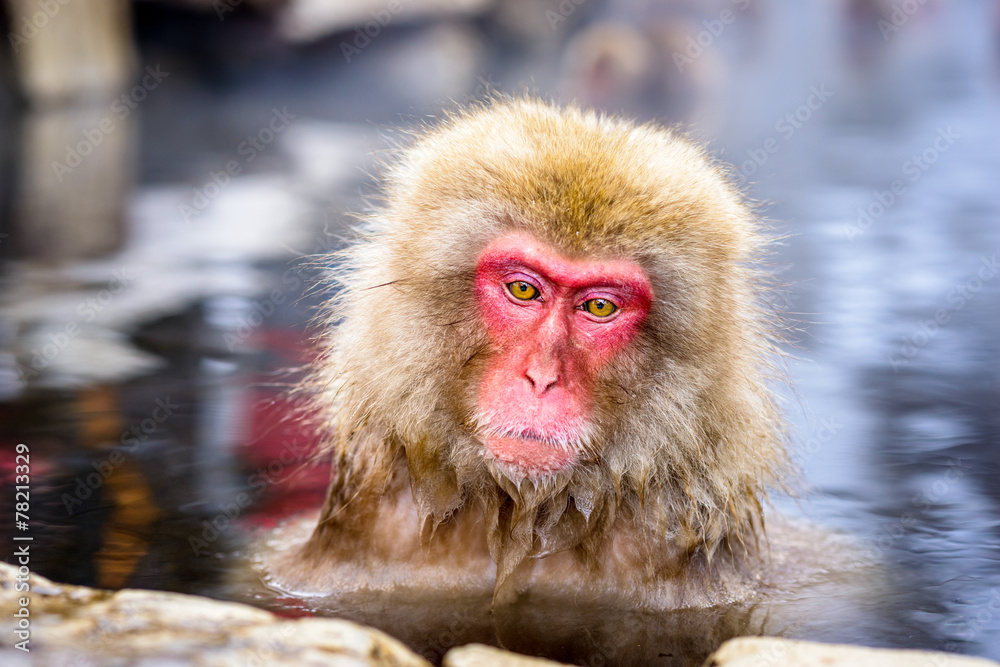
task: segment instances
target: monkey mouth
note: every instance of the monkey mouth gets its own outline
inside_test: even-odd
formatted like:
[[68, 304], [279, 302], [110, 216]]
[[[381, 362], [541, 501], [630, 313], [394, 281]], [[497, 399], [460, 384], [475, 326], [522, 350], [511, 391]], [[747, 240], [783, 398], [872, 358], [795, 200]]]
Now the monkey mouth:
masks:
[[579, 457], [579, 447], [572, 441], [562, 438], [552, 438], [529, 431], [492, 430], [479, 436], [485, 448], [485, 456], [499, 464], [503, 471], [517, 473], [508, 477], [525, 477], [534, 479], [564, 470], [576, 462]]

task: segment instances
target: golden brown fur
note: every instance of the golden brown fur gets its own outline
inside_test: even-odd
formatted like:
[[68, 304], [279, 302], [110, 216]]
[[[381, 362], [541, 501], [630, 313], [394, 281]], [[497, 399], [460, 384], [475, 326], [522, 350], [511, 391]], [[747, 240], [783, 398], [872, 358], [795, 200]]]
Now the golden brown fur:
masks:
[[[344, 253], [326, 348], [311, 384], [326, 416], [325, 428], [335, 463], [334, 479], [318, 527], [282, 575], [294, 587], [496, 586], [496, 592], [545, 591], [558, 595], [585, 590], [629, 604], [660, 608], [714, 603], [742, 595], [755, 575], [763, 529], [761, 506], [767, 488], [779, 485], [786, 459], [781, 422], [768, 389], [773, 325], [761, 310], [759, 260], [763, 240], [758, 223], [719, 168], [697, 147], [669, 131], [521, 98], [459, 112], [419, 135], [384, 177], [385, 205], [368, 218], [361, 242]], [[490, 351], [472, 292], [476, 256], [492, 239], [514, 230], [530, 234], [570, 259], [623, 258], [637, 262], [651, 278], [656, 298], [635, 342], [603, 371], [598, 381], [591, 454], [570, 470], [536, 482], [510, 480], [489, 465], [471, 431], [477, 380]]]

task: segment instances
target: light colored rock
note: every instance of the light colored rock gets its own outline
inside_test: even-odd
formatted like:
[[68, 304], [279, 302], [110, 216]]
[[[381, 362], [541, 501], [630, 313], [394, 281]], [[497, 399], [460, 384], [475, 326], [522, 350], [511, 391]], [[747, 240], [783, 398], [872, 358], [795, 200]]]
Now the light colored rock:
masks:
[[[220, 667], [260, 664], [277, 665], [359, 667], [430, 667], [428, 663], [400, 642], [379, 631], [347, 621], [315, 618], [290, 621], [247, 605], [172, 593], [127, 589], [114, 592], [57, 584], [36, 575], [30, 575], [31, 591], [17, 591], [18, 567], [0, 562], [0, 665], [143, 665], [154, 666], [190, 665]], [[30, 624], [30, 654], [12, 647], [19, 599], [29, 598]]]
[[441, 667], [550, 667], [564, 664], [548, 660], [516, 654], [496, 648], [480, 644], [471, 644], [449, 650], [444, 657]]
[[706, 660], [705, 667], [997, 667], [998, 663], [985, 659], [931, 651], [883, 649], [761, 637], [743, 637], [727, 641]]

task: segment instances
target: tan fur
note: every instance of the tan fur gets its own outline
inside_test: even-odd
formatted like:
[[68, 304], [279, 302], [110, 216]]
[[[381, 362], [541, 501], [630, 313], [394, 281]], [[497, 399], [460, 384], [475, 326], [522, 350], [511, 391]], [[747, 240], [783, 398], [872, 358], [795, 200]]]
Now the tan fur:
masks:
[[[756, 571], [763, 528], [761, 508], [767, 488], [780, 485], [786, 458], [781, 421], [769, 391], [773, 325], [761, 309], [762, 275], [757, 267], [764, 241], [757, 221], [718, 167], [695, 145], [667, 130], [519, 98], [461, 111], [419, 134], [384, 177], [385, 205], [368, 218], [360, 242], [342, 255], [326, 348], [312, 382], [337, 468], [320, 523], [286, 575], [295, 582], [376, 587], [446, 585], [450, 570], [454, 581], [478, 581], [515, 591], [545, 589], [557, 594], [585, 588], [628, 604], [658, 607], [709, 604], [743, 594]], [[646, 269], [656, 298], [636, 340], [599, 377], [589, 453], [571, 471], [537, 483], [509, 480], [486, 461], [472, 431], [477, 382], [490, 350], [476, 310], [472, 285], [477, 255], [492, 239], [515, 230], [529, 233], [570, 259], [630, 259]], [[327, 578], [315, 574], [324, 568], [345, 573]]]

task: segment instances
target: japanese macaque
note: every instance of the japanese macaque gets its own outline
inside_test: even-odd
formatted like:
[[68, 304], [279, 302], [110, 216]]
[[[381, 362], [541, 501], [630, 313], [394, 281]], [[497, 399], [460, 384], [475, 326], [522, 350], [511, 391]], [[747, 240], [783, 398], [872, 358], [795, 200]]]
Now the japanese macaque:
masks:
[[704, 606], [742, 598], [753, 588], [765, 551], [762, 507], [767, 489], [782, 486], [786, 457], [782, 421], [770, 393], [774, 324], [761, 303], [764, 275], [757, 266], [766, 237], [721, 168], [697, 147], [668, 130], [527, 99], [494, 102], [454, 114], [418, 136], [385, 173], [383, 205], [368, 218], [361, 241], [342, 254], [326, 346], [313, 381], [334, 460], [333, 484], [309, 542], [287, 556], [275, 578], [294, 591], [381, 590], [493, 591], [495, 605], [527, 593], [600, 600], [649, 610]]

